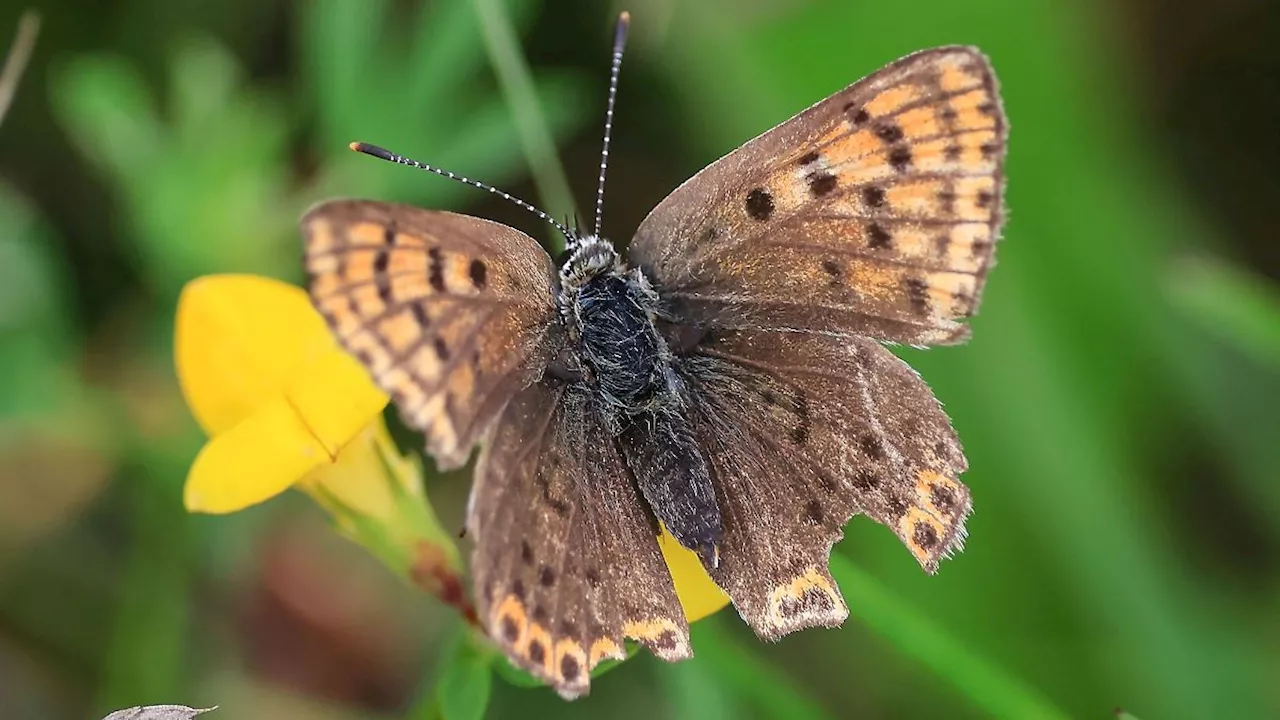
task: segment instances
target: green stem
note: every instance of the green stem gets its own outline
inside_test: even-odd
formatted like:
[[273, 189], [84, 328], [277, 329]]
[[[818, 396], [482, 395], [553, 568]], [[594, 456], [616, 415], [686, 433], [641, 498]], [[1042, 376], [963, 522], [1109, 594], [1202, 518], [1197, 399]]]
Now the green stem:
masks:
[[[505, 98], [514, 115], [515, 126], [540, 195], [552, 217], [576, 216], [577, 212], [565, 173], [557, 155], [555, 144], [539, 103], [530, 69], [523, 56], [512, 25], [500, 0], [472, 0], [479, 18], [489, 55]], [[559, 245], [562, 239], [556, 239], [553, 244]]]
[[1068, 720], [1069, 716], [1054, 705], [1038, 691], [970, 649], [927, 617], [915, 611], [873, 577], [840, 555], [832, 555], [830, 568], [850, 608], [856, 610], [859, 620], [890, 641], [893, 646], [948, 680], [990, 717], [1023, 720]]

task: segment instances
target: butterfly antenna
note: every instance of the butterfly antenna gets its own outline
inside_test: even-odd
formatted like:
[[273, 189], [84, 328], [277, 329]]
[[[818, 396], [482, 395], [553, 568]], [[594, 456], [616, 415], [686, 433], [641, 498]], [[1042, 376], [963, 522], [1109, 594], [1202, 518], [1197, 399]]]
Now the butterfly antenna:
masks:
[[548, 214], [525, 201], [495, 187], [391, 152], [378, 146], [360, 142], [354, 142], [349, 145], [351, 150], [391, 162], [427, 171], [492, 193], [525, 209], [555, 227], [566, 238], [566, 242], [572, 244], [576, 235], [564, 224], [557, 221]]
[[631, 16], [624, 10], [619, 16], [616, 28], [613, 48], [612, 63], [608, 95], [604, 134], [596, 199], [594, 234], [598, 238], [601, 234], [604, 191], [614, 110], [621, 64]]

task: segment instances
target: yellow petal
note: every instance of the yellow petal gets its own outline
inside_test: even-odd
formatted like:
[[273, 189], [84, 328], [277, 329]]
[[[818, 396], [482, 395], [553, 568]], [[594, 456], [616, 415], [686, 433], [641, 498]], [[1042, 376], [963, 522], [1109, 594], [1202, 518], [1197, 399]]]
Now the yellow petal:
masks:
[[202, 448], [189, 472], [184, 492], [184, 505], [191, 512], [228, 513], [262, 502], [282, 492], [317, 467], [331, 464], [331, 459], [325, 448], [302, 422], [293, 407], [281, 396], [262, 405], [247, 419], [216, 436]]
[[185, 286], [178, 301], [175, 331], [175, 362], [180, 385], [194, 416], [209, 436], [238, 425], [261, 403], [280, 396], [294, 378], [300, 364], [330, 350], [335, 344], [321, 316], [313, 309], [304, 290], [273, 279], [249, 275], [217, 275], [198, 278]]
[[386, 520], [393, 517], [396, 510], [396, 497], [391, 483], [396, 479], [387, 477], [380, 454], [379, 445], [383, 424], [380, 419], [377, 423], [366, 428], [339, 452], [335, 462], [315, 469], [300, 482], [300, 490], [321, 490], [341, 503], [348, 510], [362, 516]]
[[304, 422], [331, 455], [338, 455], [339, 450], [376, 419], [388, 402], [388, 397], [375, 386], [365, 368], [335, 344], [302, 364], [289, 384], [287, 392], [288, 398]]
[[660, 548], [670, 569], [676, 591], [687, 618], [691, 623], [717, 612], [728, 604], [729, 598], [714, 582], [708, 575], [696, 554], [680, 545], [663, 527], [659, 539]]

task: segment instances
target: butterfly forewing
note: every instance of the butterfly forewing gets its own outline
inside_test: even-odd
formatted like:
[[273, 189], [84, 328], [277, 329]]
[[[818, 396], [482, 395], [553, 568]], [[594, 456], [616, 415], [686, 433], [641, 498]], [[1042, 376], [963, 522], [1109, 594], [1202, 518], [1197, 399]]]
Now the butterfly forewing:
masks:
[[866, 514], [893, 530], [928, 573], [963, 543], [965, 519], [970, 509], [969, 492], [957, 479], [967, 466], [950, 422], [922, 379], [875, 340], [806, 333], [724, 331], [708, 335], [684, 364], [697, 431], [710, 461], [725, 520], [718, 567], [707, 569], [756, 632], [769, 640], [806, 627], [838, 625], [848, 612], [827, 567], [830, 552], [852, 514]]
[[554, 298], [555, 270], [548, 255], [532, 238], [504, 225], [468, 216], [369, 201], [339, 200], [316, 205], [302, 220], [311, 298], [344, 346], [369, 369], [378, 385], [392, 396], [407, 424], [425, 432], [428, 448], [443, 469], [464, 464], [473, 445], [510, 396], [540, 376], [561, 342]]
[[716, 162], [676, 190], [645, 219], [634, 238], [629, 255], [655, 285], [671, 317], [687, 323], [725, 327], [809, 330], [923, 345], [958, 342], [968, 335], [961, 321], [975, 312], [1001, 223], [1006, 124], [990, 65], [972, 48], [948, 47], [911, 54], [815, 105]]
[[588, 692], [590, 670], [604, 659], [625, 657], [624, 637], [635, 639], [665, 660], [677, 660], [691, 656], [687, 624], [658, 545], [652, 522], [588, 393], [547, 379], [522, 391], [509, 404], [487, 438], [477, 468], [468, 517], [468, 532], [476, 541], [473, 568], [481, 621], [512, 661], [570, 698]]

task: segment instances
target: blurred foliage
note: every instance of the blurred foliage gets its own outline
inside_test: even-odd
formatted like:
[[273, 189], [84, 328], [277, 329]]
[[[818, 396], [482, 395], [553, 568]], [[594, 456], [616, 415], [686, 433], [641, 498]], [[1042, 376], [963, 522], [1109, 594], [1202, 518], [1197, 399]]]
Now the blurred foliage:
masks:
[[[465, 0], [176, 3], [141, 0], [95, 6], [48, 0], [39, 44], [0, 131], [0, 718], [97, 718], [116, 708], [174, 701], [244, 718], [626, 717], [1114, 717], [1117, 705], [1143, 718], [1276, 717], [1277, 620], [1280, 481], [1273, 458], [1280, 433], [1280, 293], [1275, 286], [1274, 231], [1239, 219], [1269, 216], [1250, 166], [1197, 162], [1210, 147], [1274, 158], [1277, 137], [1198, 132], [1174, 93], [1218, 82], [1197, 69], [1227, 56], [1250, 78], [1273, 62], [1274, 35], [1231, 31], [1266, 19], [1251, 3], [1195, 4], [1199, 42], [1148, 49], [1142, 19], [1170, 14], [1174, 0], [1114, 3], [919, 0], [899, 3], [643, 0], [629, 6], [634, 29], [618, 102], [605, 232], [620, 239], [674, 186], [731, 148], [892, 59], [926, 45], [976, 43], [994, 60], [1012, 124], [1008, 200], [1012, 213], [970, 345], [904, 353], [944, 400], [969, 454], [975, 506], [967, 551], [927, 578], [887, 530], [855, 518], [832, 563], [853, 615], [842, 631], [806, 631], [775, 646], [758, 643], [729, 610], [693, 627], [695, 660], [670, 667], [642, 654], [599, 679], [591, 697], [567, 705], [550, 692], [491, 679], [488, 654], [464, 638], [453, 615], [334, 537], [311, 505], [291, 496], [229, 519], [186, 516], [180, 486], [201, 439], [173, 378], [171, 326], [179, 288], [201, 274], [245, 271], [299, 281], [298, 215], [316, 199], [350, 194], [473, 212], [552, 238], [536, 220], [484, 193], [347, 152], [348, 141], [371, 141], [571, 213], [545, 138], [558, 142], [578, 205], [591, 206], [614, 8], [591, 3], [480, 2], [511, 31], [482, 26], [476, 5]], [[445, 528], [460, 527], [466, 473], [428, 478]], [[4, 6], [0, 36], [8, 39], [22, 8]], [[1258, 113], [1252, 94], [1220, 115]], [[518, 41], [529, 59], [532, 80], [521, 85]]]

